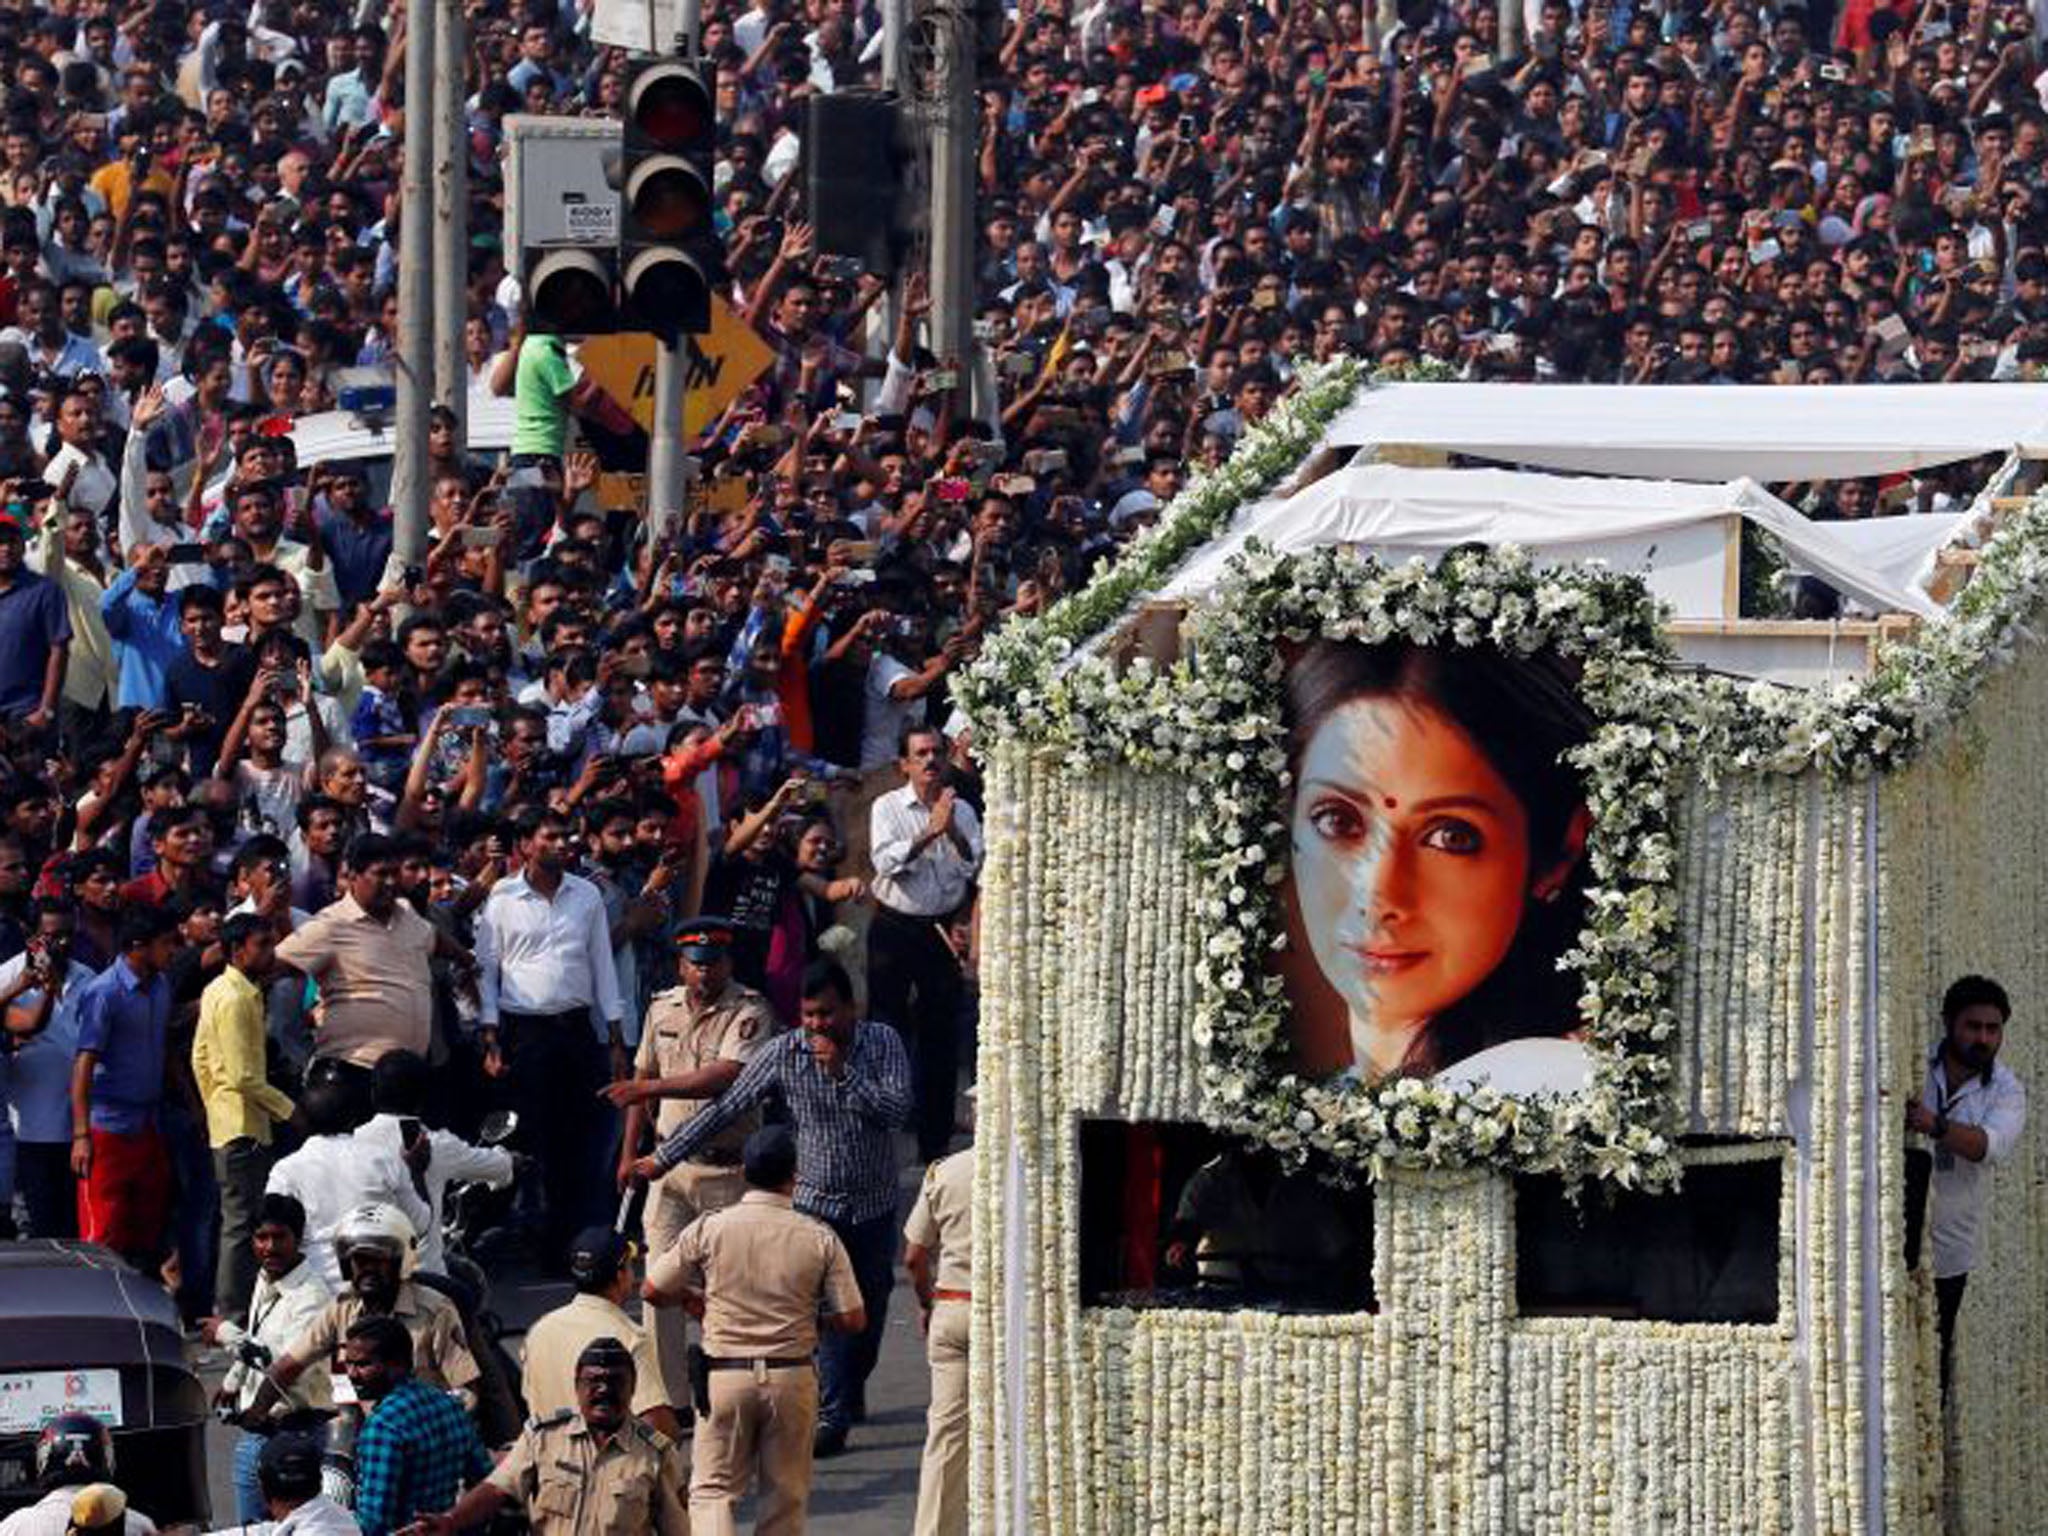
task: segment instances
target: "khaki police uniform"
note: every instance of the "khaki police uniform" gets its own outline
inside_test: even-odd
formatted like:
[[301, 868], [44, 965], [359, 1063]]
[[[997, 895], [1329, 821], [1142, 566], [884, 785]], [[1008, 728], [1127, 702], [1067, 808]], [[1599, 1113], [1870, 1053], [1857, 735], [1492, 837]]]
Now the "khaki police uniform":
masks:
[[633, 1357], [636, 1375], [631, 1411], [637, 1415], [666, 1406], [673, 1407], [653, 1363], [651, 1342], [642, 1328], [606, 1296], [581, 1294], [537, 1320], [524, 1336], [522, 1393], [533, 1416], [541, 1421], [576, 1409], [575, 1374], [581, 1352], [596, 1339], [611, 1337], [623, 1344]]
[[921, 1464], [914, 1536], [963, 1536], [967, 1529], [966, 1503], [968, 1468], [968, 1349], [971, 1307], [973, 1148], [967, 1148], [930, 1164], [906, 1225], [905, 1238], [933, 1255], [933, 1303], [926, 1337], [932, 1387], [926, 1440]]
[[[408, 1279], [399, 1284], [392, 1312], [411, 1336], [414, 1354], [413, 1373], [429, 1386], [450, 1390], [476, 1390], [482, 1372], [469, 1349], [460, 1316], [453, 1303], [437, 1293]], [[366, 1313], [362, 1298], [352, 1289], [334, 1299], [286, 1352], [288, 1357], [307, 1369], [326, 1368], [337, 1359], [349, 1328]]]
[[697, 1219], [651, 1268], [648, 1279], [663, 1291], [685, 1286], [704, 1293], [703, 1347], [710, 1358], [710, 1412], [696, 1423], [689, 1505], [694, 1536], [733, 1536], [733, 1508], [759, 1467], [758, 1536], [795, 1536], [803, 1530], [811, 1478], [819, 1390], [815, 1364], [820, 1299], [829, 1315], [849, 1313], [863, 1304], [850, 1257], [830, 1227], [794, 1210], [787, 1195], [754, 1189], [736, 1205]]
[[[693, 1008], [683, 986], [664, 990], [650, 1001], [636, 1058], [636, 1073], [661, 1077], [681, 1076], [726, 1060], [744, 1065], [780, 1028], [771, 1004], [759, 993], [730, 980], [721, 992], [702, 1008]], [[643, 1222], [650, 1260], [668, 1252], [682, 1232], [697, 1216], [735, 1204], [746, 1190], [740, 1159], [746, 1137], [761, 1124], [758, 1110], [749, 1112], [651, 1186]], [[679, 1308], [659, 1308], [652, 1327], [652, 1352], [669, 1404], [680, 1409], [691, 1401], [686, 1365], [687, 1319]], [[671, 1099], [656, 1100], [656, 1131], [665, 1140], [712, 1100]]]
[[682, 1459], [672, 1441], [632, 1418], [607, 1440], [601, 1440], [575, 1412], [564, 1412], [530, 1421], [487, 1480], [524, 1507], [535, 1536], [637, 1536], [650, 1531], [666, 1536], [690, 1536], [689, 1518], [682, 1500]]

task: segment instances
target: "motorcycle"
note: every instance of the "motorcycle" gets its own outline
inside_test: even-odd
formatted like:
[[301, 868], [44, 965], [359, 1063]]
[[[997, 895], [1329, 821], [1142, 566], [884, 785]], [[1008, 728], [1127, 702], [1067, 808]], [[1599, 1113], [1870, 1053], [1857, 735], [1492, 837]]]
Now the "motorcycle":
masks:
[[[490, 1304], [490, 1282], [481, 1259], [499, 1233], [492, 1219], [507, 1208], [507, 1197], [518, 1189], [518, 1171], [511, 1191], [497, 1191], [482, 1183], [450, 1183], [443, 1197], [442, 1228], [447, 1284], [435, 1286], [456, 1303], [482, 1374], [478, 1384], [476, 1414], [479, 1429], [490, 1446], [505, 1445], [518, 1435], [527, 1413], [520, 1391], [521, 1369], [503, 1342], [509, 1331]], [[506, 1145], [518, 1132], [519, 1116], [508, 1109], [485, 1116], [476, 1141], [487, 1148]], [[515, 1169], [523, 1169], [524, 1158], [515, 1153]]]

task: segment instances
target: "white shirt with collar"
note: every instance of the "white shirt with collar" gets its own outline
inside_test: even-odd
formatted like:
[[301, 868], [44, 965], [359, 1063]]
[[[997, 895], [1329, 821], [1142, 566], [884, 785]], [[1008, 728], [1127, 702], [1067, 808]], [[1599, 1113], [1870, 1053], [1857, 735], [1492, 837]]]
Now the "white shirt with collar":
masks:
[[950, 832], [930, 841], [920, 850], [912, 851], [929, 826], [930, 811], [907, 784], [876, 799], [870, 813], [871, 857], [874, 870], [873, 894], [881, 905], [903, 915], [937, 918], [953, 913], [964, 903], [986, 852], [978, 818], [970, 806], [956, 797], [952, 811], [952, 826], [968, 844], [965, 852]]
[[302, 1249], [324, 1283], [334, 1292], [340, 1293], [344, 1283], [332, 1243], [336, 1227], [357, 1206], [384, 1202], [398, 1207], [417, 1233], [424, 1233], [432, 1217], [414, 1186], [407, 1168], [392, 1155], [345, 1134], [312, 1136], [299, 1150], [278, 1161], [269, 1175], [265, 1192], [292, 1195], [306, 1210], [306, 1230]]
[[[245, 1323], [223, 1322], [220, 1332], [221, 1343], [231, 1349], [248, 1338], [265, 1347], [273, 1358], [282, 1356], [325, 1310], [335, 1295], [308, 1255], [303, 1255], [297, 1266], [276, 1282], [259, 1269]], [[328, 1371], [304, 1372], [286, 1394], [291, 1408], [325, 1409], [332, 1406], [332, 1377]], [[239, 1407], [246, 1410], [254, 1405], [266, 1375], [237, 1359], [227, 1368], [221, 1390], [234, 1393]]]
[[[424, 1178], [431, 1218], [418, 1247], [418, 1269], [434, 1274], [446, 1275], [446, 1257], [442, 1221], [445, 1191], [451, 1182], [480, 1183], [503, 1189], [515, 1176], [512, 1154], [503, 1148], [478, 1148], [445, 1130], [428, 1128], [430, 1155]], [[403, 1116], [381, 1112], [354, 1132], [355, 1139], [401, 1159], [404, 1151]]]
[[1953, 1123], [1981, 1128], [1987, 1137], [1986, 1157], [1976, 1162], [1936, 1147], [1929, 1229], [1936, 1278], [1949, 1278], [1970, 1273], [1980, 1262], [1982, 1233], [1993, 1165], [2005, 1161], [2025, 1127], [2027, 1104], [2025, 1087], [2005, 1065], [1994, 1062], [1987, 1084], [1983, 1073], [1973, 1073], [1954, 1089], [1949, 1087], [1940, 1044], [1929, 1057], [1922, 1103]]
[[609, 931], [600, 894], [590, 881], [565, 871], [552, 900], [536, 890], [522, 873], [495, 884], [476, 922], [474, 952], [479, 969], [480, 1024], [496, 1028], [503, 1010], [526, 1014], [557, 1014], [577, 1008], [591, 1009], [593, 1028], [602, 1040], [605, 1026], [622, 1023], [624, 1011], [617, 984]]
[[361, 1528], [353, 1515], [323, 1495], [317, 1495], [293, 1510], [281, 1521], [265, 1521], [219, 1528], [208, 1536], [361, 1536]]
[[67, 507], [91, 512], [96, 517], [102, 517], [119, 492], [120, 487], [115, 475], [101, 455], [81, 449], [66, 442], [45, 466], [44, 479], [51, 486], [61, 486], [74, 464], [79, 468], [66, 500]]

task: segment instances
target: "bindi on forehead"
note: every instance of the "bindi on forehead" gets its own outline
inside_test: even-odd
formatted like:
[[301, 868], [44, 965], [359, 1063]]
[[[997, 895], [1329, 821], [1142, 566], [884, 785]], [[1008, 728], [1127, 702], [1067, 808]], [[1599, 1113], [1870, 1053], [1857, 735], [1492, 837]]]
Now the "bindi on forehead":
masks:
[[1398, 810], [1399, 804], [1397, 797], [1389, 796], [1383, 796], [1383, 805], [1386, 810], [1393, 811]]

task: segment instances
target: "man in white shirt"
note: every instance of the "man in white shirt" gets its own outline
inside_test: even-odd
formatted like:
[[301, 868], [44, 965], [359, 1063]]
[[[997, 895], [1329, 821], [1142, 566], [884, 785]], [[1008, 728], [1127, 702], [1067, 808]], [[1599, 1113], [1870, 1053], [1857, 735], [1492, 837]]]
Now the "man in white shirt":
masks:
[[361, 1536], [361, 1528], [352, 1513], [322, 1494], [323, 1449], [319, 1439], [309, 1434], [285, 1431], [264, 1442], [254, 1465], [261, 1512], [255, 1521], [218, 1529], [212, 1536]]
[[[402, 1161], [410, 1149], [415, 1159], [424, 1155], [426, 1165], [414, 1183], [429, 1208], [430, 1218], [418, 1245], [417, 1269], [435, 1275], [447, 1275], [442, 1219], [446, 1189], [452, 1183], [479, 1183], [501, 1189], [513, 1180], [515, 1169], [512, 1153], [502, 1148], [473, 1146], [451, 1132], [424, 1126], [423, 1114], [430, 1088], [429, 1068], [423, 1056], [402, 1049], [382, 1056], [373, 1072], [373, 1117], [354, 1132], [356, 1139]], [[419, 1138], [425, 1138], [425, 1152], [417, 1151]]]
[[520, 824], [521, 872], [495, 883], [476, 921], [474, 951], [479, 970], [479, 1040], [488, 1074], [509, 1076], [512, 1101], [520, 1116], [520, 1141], [543, 1165], [547, 1210], [544, 1253], [564, 1255], [577, 1231], [607, 1217], [614, 1138], [613, 1116], [598, 1097], [605, 1084], [630, 1074], [611, 941], [601, 895], [591, 882], [568, 872], [575, 832], [569, 818], [551, 810], [534, 813]]
[[[883, 766], [900, 747], [903, 730], [926, 723], [926, 699], [964, 652], [961, 646], [952, 642], [929, 656], [924, 656], [929, 627], [923, 617], [874, 612], [862, 618], [861, 625], [875, 640], [864, 682], [864, 709], [859, 768], [865, 773]], [[925, 658], [917, 668], [906, 664], [904, 656]]]
[[267, 1511], [258, 1479], [258, 1461], [280, 1421], [332, 1408], [331, 1373], [308, 1371], [260, 1419], [252, 1413], [270, 1361], [279, 1356], [324, 1313], [334, 1294], [302, 1251], [307, 1211], [293, 1196], [267, 1193], [258, 1205], [251, 1240], [259, 1269], [245, 1319], [207, 1318], [201, 1325], [205, 1342], [235, 1351], [215, 1399], [242, 1417], [233, 1466], [239, 1518], [246, 1523], [264, 1520]]
[[947, 938], [946, 922], [970, 902], [985, 850], [978, 818], [947, 783], [947, 742], [939, 730], [910, 725], [901, 736], [899, 766], [906, 784], [876, 799], [870, 813], [870, 841], [876, 909], [869, 933], [869, 999], [872, 1016], [891, 1024], [904, 1036], [916, 1074], [915, 1124], [921, 1157], [928, 1162], [944, 1154], [953, 1134], [958, 1070], [959, 1013], [963, 992], [960, 962]]
[[1945, 1395], [1950, 1381], [1956, 1322], [1969, 1273], [1979, 1262], [1991, 1167], [2008, 1157], [2025, 1127], [2026, 1093], [2016, 1076], [1996, 1060], [2011, 1009], [2007, 994], [1997, 981], [1969, 974], [1950, 984], [1943, 1001], [1944, 1039], [1930, 1052], [1923, 1094], [1907, 1101], [1907, 1130], [1927, 1137], [1933, 1157], [1931, 1235], [1941, 1343], [1941, 1383]]
[[345, 1289], [341, 1265], [333, 1240], [336, 1227], [358, 1206], [387, 1203], [402, 1211], [417, 1236], [428, 1228], [432, 1216], [405, 1163], [387, 1151], [355, 1138], [353, 1133], [363, 1117], [358, 1078], [337, 1075], [317, 1063], [299, 1101], [312, 1133], [299, 1150], [276, 1162], [267, 1180], [266, 1193], [292, 1195], [306, 1211], [307, 1255], [324, 1283], [338, 1295]]

